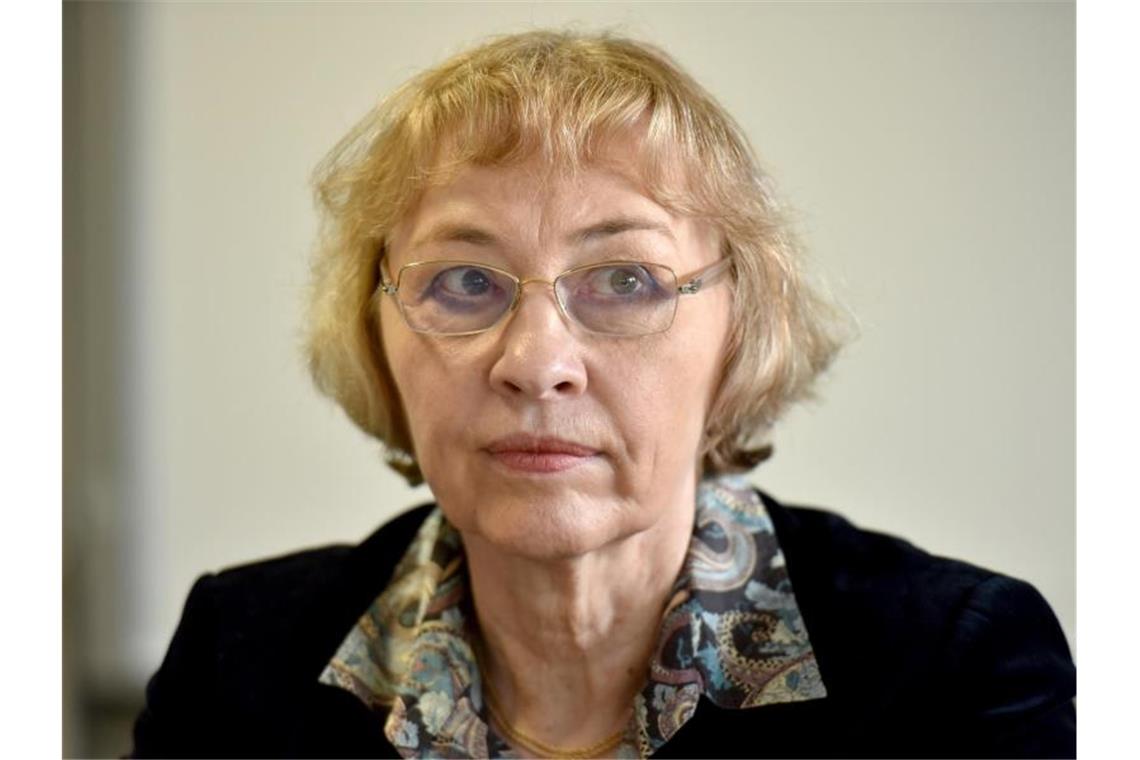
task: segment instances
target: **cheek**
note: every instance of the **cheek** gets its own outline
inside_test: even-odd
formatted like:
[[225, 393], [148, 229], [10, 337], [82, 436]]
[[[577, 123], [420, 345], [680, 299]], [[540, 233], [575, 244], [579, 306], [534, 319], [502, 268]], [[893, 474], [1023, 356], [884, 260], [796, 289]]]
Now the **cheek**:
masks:
[[464, 374], [462, 368], [440, 360], [438, 356], [418, 354], [408, 370], [397, 382], [400, 387], [409, 425], [417, 451], [423, 456], [428, 456], [447, 442], [457, 442], [458, 432], [465, 429], [464, 419], [478, 409], [483, 400], [470, 392], [475, 386], [470, 377]]
[[[471, 363], [454, 356], [455, 348], [397, 326], [382, 329], [382, 343], [394, 383], [405, 414], [416, 455], [425, 473], [432, 466], [441, 442], [452, 439], [460, 416], [455, 414], [456, 409], [472, 408], [479, 400], [464, 395], [476, 386], [469, 375]], [[394, 310], [382, 312], [384, 319], [401, 319]]]
[[662, 359], [656, 373], [658, 384], [656, 395], [658, 401], [651, 416], [662, 433], [657, 440], [677, 458], [696, 456], [721, 375], [728, 330], [728, 307], [719, 301], [708, 304], [712, 309], [685, 316], [698, 317], [684, 323], [686, 328], [657, 353]]
[[660, 478], [660, 469], [687, 468], [690, 459], [695, 459], [719, 369], [719, 343], [702, 340], [684, 340], [685, 336], [666, 333], [658, 339], [646, 339], [638, 349], [615, 356], [599, 367], [593, 385], [619, 427], [636, 480], [643, 483], [646, 478]]

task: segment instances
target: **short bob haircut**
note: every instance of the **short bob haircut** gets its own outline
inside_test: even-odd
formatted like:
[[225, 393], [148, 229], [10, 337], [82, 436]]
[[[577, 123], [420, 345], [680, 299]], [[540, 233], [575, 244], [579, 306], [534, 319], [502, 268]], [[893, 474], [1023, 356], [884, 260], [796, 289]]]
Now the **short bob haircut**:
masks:
[[602, 147], [611, 139], [634, 137], [641, 183], [647, 195], [672, 213], [703, 219], [719, 231], [724, 254], [732, 257], [733, 317], [727, 352], [700, 453], [704, 474], [749, 470], [769, 455], [771, 447], [754, 445], [790, 403], [809, 395], [812, 382], [828, 365], [840, 345], [841, 312], [810, 289], [800, 269], [800, 249], [766, 176], [739, 126], [710, 95], [657, 48], [613, 35], [537, 31], [494, 38], [414, 77], [375, 107], [336, 145], [315, 170], [314, 185], [322, 223], [314, 261], [307, 349], [311, 373], [319, 389], [337, 401], [358, 426], [385, 444], [387, 462], [413, 485], [422, 482], [408, 426], [380, 341], [379, 265], [388, 235], [426, 187], [446, 182], [465, 166], [506, 166], [536, 158], [551, 170], [569, 173], [602, 160]]

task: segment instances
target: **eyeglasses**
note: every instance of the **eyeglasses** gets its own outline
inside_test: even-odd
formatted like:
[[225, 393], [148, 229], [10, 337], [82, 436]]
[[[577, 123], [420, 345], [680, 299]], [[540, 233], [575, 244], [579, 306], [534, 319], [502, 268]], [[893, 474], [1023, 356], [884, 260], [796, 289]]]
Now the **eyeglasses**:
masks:
[[559, 310], [564, 317], [594, 333], [616, 336], [640, 336], [663, 332], [673, 324], [679, 296], [695, 294], [727, 273], [732, 258], [725, 257], [682, 278], [680, 282], [672, 269], [665, 265], [634, 261], [613, 261], [570, 268], [551, 281], [533, 278], [521, 279], [503, 269], [467, 261], [420, 261], [407, 264], [399, 269], [394, 283], [384, 280], [381, 270], [381, 292], [394, 297], [408, 328], [421, 333], [455, 336], [470, 335], [489, 330], [519, 306], [524, 284], [538, 282], [552, 285]]

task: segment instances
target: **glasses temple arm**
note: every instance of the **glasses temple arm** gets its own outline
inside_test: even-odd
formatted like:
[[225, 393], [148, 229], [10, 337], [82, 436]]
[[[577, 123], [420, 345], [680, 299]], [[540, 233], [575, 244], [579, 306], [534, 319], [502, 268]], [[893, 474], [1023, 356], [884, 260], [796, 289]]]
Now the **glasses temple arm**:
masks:
[[727, 271], [732, 262], [732, 256], [726, 256], [690, 275], [687, 280], [678, 286], [678, 293], [685, 295], [698, 293], [705, 285], [710, 285], [714, 283]]
[[395, 281], [388, 279], [385, 274], [386, 252], [382, 250], [377, 264], [377, 268], [380, 280], [378, 289], [385, 294], [390, 295], [395, 295], [398, 290], [398, 286]]

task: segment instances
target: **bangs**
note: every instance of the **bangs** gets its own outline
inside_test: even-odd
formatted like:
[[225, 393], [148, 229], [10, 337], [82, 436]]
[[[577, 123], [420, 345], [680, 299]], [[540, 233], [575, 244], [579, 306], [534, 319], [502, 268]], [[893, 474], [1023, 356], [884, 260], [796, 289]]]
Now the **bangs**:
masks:
[[[633, 169], [646, 194], [671, 212], [726, 222], [719, 210], [751, 179], [743, 169], [752, 164], [742, 137], [711, 98], [679, 68], [662, 71], [664, 54], [617, 38], [574, 39], [552, 33], [531, 36], [529, 45], [520, 46], [517, 37], [494, 41], [480, 49], [478, 57], [462, 57], [412, 80], [380, 106], [383, 125], [366, 146], [345, 144], [331, 154], [318, 190], [322, 201], [335, 204], [338, 180], [350, 179], [351, 187], [340, 187], [340, 198], [368, 211], [374, 236], [381, 239], [427, 187], [447, 184], [466, 166], [495, 167], [536, 161], [541, 171], [566, 178], [585, 167], [617, 163]], [[364, 170], [347, 179], [337, 168], [349, 155], [369, 155]]]

